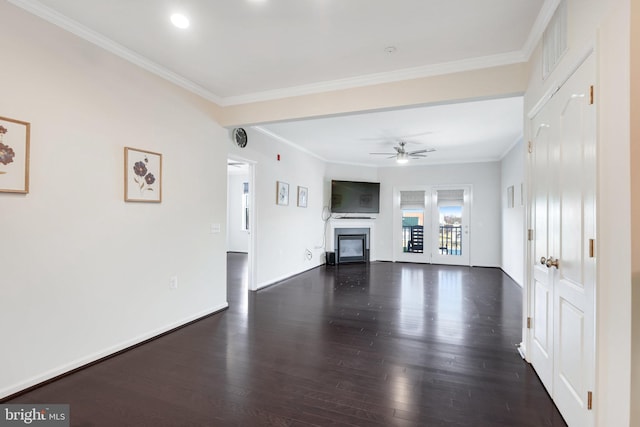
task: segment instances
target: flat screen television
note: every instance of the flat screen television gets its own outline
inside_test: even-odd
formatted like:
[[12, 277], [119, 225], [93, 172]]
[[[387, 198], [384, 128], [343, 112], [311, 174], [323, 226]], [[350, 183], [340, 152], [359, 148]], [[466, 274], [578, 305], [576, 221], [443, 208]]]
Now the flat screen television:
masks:
[[336, 180], [332, 180], [331, 191], [331, 213], [357, 213], [370, 214], [379, 213], [379, 204], [380, 184], [371, 182], [344, 181]]

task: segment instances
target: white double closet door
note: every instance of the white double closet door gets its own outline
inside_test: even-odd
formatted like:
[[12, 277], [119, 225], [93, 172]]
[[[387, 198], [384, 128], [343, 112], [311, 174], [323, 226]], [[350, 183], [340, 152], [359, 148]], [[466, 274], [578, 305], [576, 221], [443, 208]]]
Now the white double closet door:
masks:
[[594, 301], [596, 260], [594, 251], [596, 227], [595, 217], [596, 151], [596, 109], [591, 91], [595, 76], [595, 61], [591, 53], [582, 64], [530, 121], [531, 141], [530, 159], [531, 205], [530, 215], [533, 237], [529, 250], [530, 274], [528, 284], [528, 292], [530, 325], [527, 350], [528, 358], [569, 426], [581, 427], [593, 425], [593, 417], [589, 407], [590, 393], [593, 389], [595, 378], [595, 342]]

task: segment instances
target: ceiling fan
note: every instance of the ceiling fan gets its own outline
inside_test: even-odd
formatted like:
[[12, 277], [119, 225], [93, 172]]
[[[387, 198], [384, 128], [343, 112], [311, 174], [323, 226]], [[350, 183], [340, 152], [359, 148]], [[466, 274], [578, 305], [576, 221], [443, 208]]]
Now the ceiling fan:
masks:
[[394, 147], [395, 153], [369, 153], [372, 155], [385, 155], [389, 158], [395, 158], [397, 163], [403, 164], [408, 162], [410, 158], [411, 159], [416, 159], [425, 158], [427, 153], [435, 151], [435, 149], [431, 148], [412, 151], [406, 151], [405, 147], [406, 143], [405, 141], [399, 141], [398, 146]]

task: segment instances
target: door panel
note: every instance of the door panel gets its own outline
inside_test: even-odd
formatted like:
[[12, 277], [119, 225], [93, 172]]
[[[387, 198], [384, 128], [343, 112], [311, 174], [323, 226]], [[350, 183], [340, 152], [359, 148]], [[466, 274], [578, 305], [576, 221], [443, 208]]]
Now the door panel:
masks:
[[547, 391], [551, 394], [553, 383], [553, 331], [554, 317], [552, 286], [552, 279], [549, 269], [539, 260], [545, 260], [552, 251], [552, 243], [549, 224], [551, 216], [549, 212], [552, 180], [550, 164], [550, 157], [553, 141], [552, 132], [556, 130], [551, 125], [551, 116], [555, 113], [553, 104], [547, 106], [532, 122], [533, 135], [532, 142], [535, 149], [532, 155], [532, 174], [534, 178], [532, 183], [533, 205], [532, 221], [534, 225], [534, 245], [532, 265], [533, 275], [533, 282], [531, 300], [532, 304], [531, 308], [532, 318], [531, 330], [532, 342], [530, 359]]
[[[530, 313], [534, 316], [531, 334], [531, 362], [569, 426], [593, 426], [593, 416], [586, 406], [589, 389], [593, 392], [595, 373], [594, 304], [595, 274], [595, 259], [589, 251], [589, 239], [595, 239], [595, 106], [590, 102], [589, 87], [595, 76], [595, 62], [592, 54], [548, 102], [531, 123], [534, 152], [531, 158], [532, 184], [532, 222], [535, 228], [533, 247]], [[552, 258], [552, 263], [540, 264], [540, 257]]]
[[428, 207], [428, 196], [430, 189], [423, 187], [413, 187], [409, 188], [394, 189], [394, 198], [397, 200], [394, 211], [394, 261], [426, 263], [429, 262], [428, 244], [430, 237], [429, 233], [430, 227], [430, 217]]
[[437, 187], [432, 190], [432, 223], [431, 258], [433, 264], [470, 265], [470, 240], [471, 236], [469, 227], [471, 186]]
[[552, 387], [553, 361], [552, 357], [553, 353], [553, 301], [548, 277], [548, 272], [541, 268], [536, 267], [533, 291], [533, 306], [532, 339], [533, 343], [531, 351], [531, 356], [532, 362], [543, 384], [549, 393], [551, 393]]
[[582, 373], [582, 368], [584, 364], [583, 352], [578, 350], [584, 346], [584, 312], [566, 300], [561, 298], [559, 301], [559, 311], [560, 335], [562, 338], [559, 343], [558, 349], [558, 375], [563, 389], [570, 394], [570, 398], [580, 401], [583, 407], [586, 393], [583, 393], [584, 389], [584, 383]]
[[559, 91], [557, 95], [562, 110], [558, 120], [561, 145], [561, 156], [558, 194], [560, 202], [559, 211], [560, 219], [559, 240], [555, 247], [560, 266], [554, 272], [556, 277], [555, 302], [557, 319], [554, 340], [558, 343], [554, 367], [558, 380], [555, 385], [553, 397], [560, 411], [570, 425], [588, 426], [592, 421], [586, 407], [589, 379], [594, 374], [591, 362], [594, 347], [588, 343], [593, 334], [593, 316], [594, 300], [588, 296], [593, 296], [594, 282], [589, 270], [595, 269], [595, 262], [589, 259], [588, 239], [595, 236], [595, 228], [590, 226], [595, 192], [595, 158], [589, 154], [595, 150], [595, 128], [591, 122], [595, 123], [595, 107], [589, 102], [589, 85], [593, 78], [595, 67], [591, 57], [576, 72]]

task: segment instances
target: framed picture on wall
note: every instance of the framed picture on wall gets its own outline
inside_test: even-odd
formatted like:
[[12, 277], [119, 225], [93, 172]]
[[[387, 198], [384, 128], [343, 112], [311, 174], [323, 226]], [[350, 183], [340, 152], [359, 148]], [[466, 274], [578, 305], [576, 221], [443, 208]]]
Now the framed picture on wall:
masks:
[[280, 205], [285, 206], [289, 204], [289, 184], [281, 181], [277, 181], [277, 193], [276, 197], [277, 197], [276, 201], [278, 205]]
[[29, 190], [29, 159], [30, 137], [30, 123], [14, 119], [4, 117], [0, 117], [0, 192], [17, 193], [27, 194]]
[[124, 154], [125, 175], [124, 186], [124, 199], [128, 202], [144, 202], [159, 203], [162, 199], [162, 154], [128, 147], [124, 147]]
[[510, 208], [514, 208], [514, 186], [509, 186], [507, 189], [507, 207]]
[[304, 187], [298, 186], [297, 205], [298, 207], [302, 207], [306, 208], [307, 206], [308, 192], [308, 188]]

